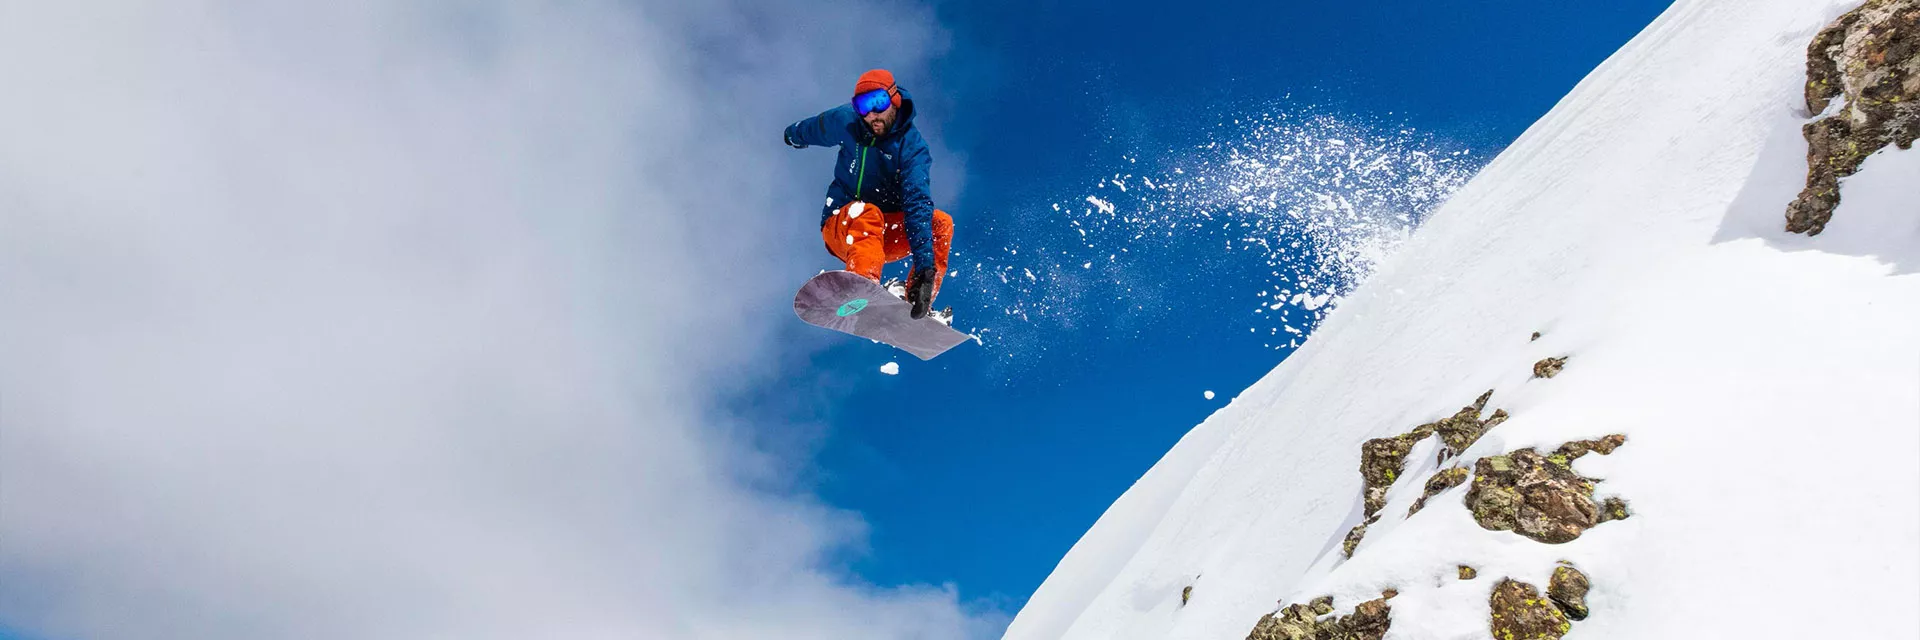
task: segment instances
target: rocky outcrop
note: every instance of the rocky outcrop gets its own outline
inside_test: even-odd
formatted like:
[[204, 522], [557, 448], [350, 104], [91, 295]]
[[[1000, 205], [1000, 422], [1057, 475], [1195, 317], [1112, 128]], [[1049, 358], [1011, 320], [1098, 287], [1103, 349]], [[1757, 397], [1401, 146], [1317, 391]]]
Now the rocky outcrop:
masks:
[[1563, 457], [1568, 460], [1577, 459], [1590, 451], [1608, 455], [1626, 442], [1626, 436], [1618, 434], [1614, 434], [1598, 439], [1573, 441], [1565, 443], [1554, 452], [1554, 456]]
[[[1509, 418], [1505, 410], [1496, 410], [1493, 415], [1483, 420], [1479, 418], [1494, 391], [1488, 390], [1476, 399], [1473, 404], [1464, 407], [1448, 418], [1418, 426], [1405, 434], [1369, 440], [1362, 444], [1360, 471], [1363, 477], [1363, 522], [1351, 529], [1342, 544], [1344, 556], [1350, 557], [1365, 534], [1368, 526], [1378, 521], [1379, 511], [1385, 506], [1387, 493], [1405, 469], [1406, 458], [1417, 443], [1436, 434], [1442, 439], [1441, 460], [1452, 457], [1475, 442], [1487, 431]], [[1419, 510], [1425, 499], [1448, 487], [1432, 488], [1436, 478], [1443, 482], [1452, 479], [1456, 485], [1465, 479], [1465, 469], [1459, 469], [1459, 478], [1440, 479], [1438, 474], [1428, 480], [1429, 493], [1418, 500], [1409, 515]]]
[[1890, 145], [1907, 150], [1920, 135], [1920, 0], [1868, 0], [1862, 6], [1842, 16], [1816, 36], [1809, 47], [1805, 93], [1807, 110], [1820, 116], [1802, 128], [1808, 145], [1808, 174], [1805, 188], [1787, 209], [1787, 231], [1814, 235], [1823, 232], [1840, 200], [1840, 181], [1856, 172], [1868, 156]]
[[1533, 377], [1538, 378], [1549, 379], [1554, 377], [1563, 370], [1567, 360], [1565, 357], [1549, 357], [1536, 362], [1533, 368]]
[[1490, 597], [1491, 620], [1490, 629], [1494, 638], [1501, 640], [1558, 640], [1571, 629], [1571, 624], [1561, 610], [1541, 595], [1535, 585], [1509, 579], [1502, 579], [1494, 588]]
[[1598, 523], [1627, 519], [1631, 514], [1627, 502], [1618, 496], [1607, 497], [1601, 504]]
[[1350, 614], [1343, 616], [1332, 616], [1334, 609], [1330, 595], [1315, 599], [1307, 604], [1294, 604], [1285, 606], [1275, 613], [1262, 616], [1246, 640], [1379, 640], [1384, 637], [1391, 625], [1391, 609], [1387, 601], [1396, 594], [1393, 590], [1382, 592], [1382, 597], [1359, 604]]
[[1563, 563], [1556, 568], [1549, 581], [1548, 595], [1552, 602], [1570, 619], [1576, 621], [1586, 620], [1589, 613], [1585, 600], [1590, 587], [1589, 579], [1584, 573], [1568, 564]]
[[1363, 498], [1365, 515], [1371, 517], [1384, 507], [1387, 492], [1404, 470], [1406, 457], [1415, 444], [1434, 433], [1430, 425], [1423, 425], [1410, 432], [1397, 436], [1369, 440], [1362, 444], [1360, 471], [1363, 477]]
[[1606, 506], [1620, 508], [1619, 517], [1602, 517], [1602, 505], [1596, 504], [1592, 496], [1596, 480], [1582, 476], [1571, 469], [1571, 462], [1589, 452], [1610, 453], [1625, 442], [1625, 436], [1615, 435], [1595, 440], [1569, 442], [1549, 455], [1543, 455], [1530, 448], [1520, 449], [1505, 455], [1482, 458], [1476, 462], [1473, 481], [1465, 500], [1468, 509], [1483, 528], [1499, 531], [1511, 531], [1540, 542], [1556, 544], [1572, 541], [1590, 528], [1605, 521], [1625, 518], [1627, 514], [1624, 501], [1609, 501]]
[[1494, 391], [1490, 390], [1477, 398], [1472, 405], [1462, 408], [1452, 417], [1420, 427], [1430, 428], [1442, 438], [1443, 444], [1441, 455], [1442, 460], [1453, 457], [1470, 446], [1489, 430], [1508, 419], [1508, 414], [1503, 410], [1496, 410], [1493, 415], [1483, 420], [1479, 418]]
[[1360, 524], [1352, 528], [1345, 537], [1342, 544], [1343, 557], [1351, 558], [1358, 545], [1364, 537], [1369, 526], [1378, 521], [1378, 515], [1369, 517]]
[[1363, 477], [1363, 522], [1350, 529], [1342, 544], [1344, 557], [1351, 557], [1370, 525], [1378, 521], [1378, 512], [1384, 507], [1388, 490], [1404, 470], [1406, 457], [1416, 443], [1432, 435], [1431, 425], [1423, 425], [1407, 433], [1396, 436], [1369, 440], [1362, 444], [1360, 472]]
[[1421, 510], [1428, 499], [1446, 490], [1464, 483], [1468, 478], [1470, 474], [1468, 469], [1461, 467], [1454, 467], [1437, 472], [1429, 477], [1425, 485], [1422, 496], [1412, 504], [1407, 515], [1410, 517]]

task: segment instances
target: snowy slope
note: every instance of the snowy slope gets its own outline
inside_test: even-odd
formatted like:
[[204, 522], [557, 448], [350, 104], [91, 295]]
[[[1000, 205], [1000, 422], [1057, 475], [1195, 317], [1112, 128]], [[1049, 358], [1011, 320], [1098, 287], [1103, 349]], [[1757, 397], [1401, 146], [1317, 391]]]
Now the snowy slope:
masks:
[[[1920, 151], [1882, 151], [1844, 186], [1842, 203], [1826, 233], [1812, 238], [1784, 233], [1782, 215], [1806, 175], [1802, 96], [1808, 42], [1857, 0], [1682, 0], [1591, 75], [1427, 223], [1390, 264], [1346, 301], [1298, 353], [1190, 433], [1111, 507], [1060, 563], [1006, 632], [1010, 640], [1241, 638], [1279, 605], [1331, 593], [1340, 612], [1393, 587], [1391, 638], [1487, 638], [1488, 594], [1503, 575], [1544, 586], [1557, 561], [1571, 561], [1592, 578], [1591, 617], [1572, 626], [1571, 638], [1765, 637], [1920, 637], [1920, 590], [1920, 185]], [[1633, 517], [1597, 525], [1573, 542], [1551, 545], [1480, 527], [1462, 505], [1465, 486], [1439, 494], [1415, 517], [1404, 514], [1435, 466], [1431, 439], [1415, 450], [1382, 515], [1347, 561], [1341, 540], [1361, 516], [1360, 444], [1448, 416], [1491, 388], [1491, 403], [1512, 414], [1455, 460], [1620, 433], [1630, 440], [1611, 455], [1580, 458], [1576, 470], [1603, 480], [1594, 495], [1626, 498]], [[1570, 356], [1563, 374], [1533, 379], [1532, 363], [1549, 356]], [[1458, 580], [1456, 565], [1475, 566], [1480, 577]]]

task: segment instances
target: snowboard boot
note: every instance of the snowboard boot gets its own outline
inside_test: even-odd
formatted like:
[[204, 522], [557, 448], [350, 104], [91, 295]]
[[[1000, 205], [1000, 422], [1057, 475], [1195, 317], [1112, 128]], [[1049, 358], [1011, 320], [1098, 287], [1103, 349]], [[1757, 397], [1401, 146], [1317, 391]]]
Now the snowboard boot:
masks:
[[929, 269], [925, 269], [911, 275], [907, 284], [905, 300], [911, 304], [910, 314], [912, 318], [917, 320], [926, 317], [931, 309], [935, 271]]

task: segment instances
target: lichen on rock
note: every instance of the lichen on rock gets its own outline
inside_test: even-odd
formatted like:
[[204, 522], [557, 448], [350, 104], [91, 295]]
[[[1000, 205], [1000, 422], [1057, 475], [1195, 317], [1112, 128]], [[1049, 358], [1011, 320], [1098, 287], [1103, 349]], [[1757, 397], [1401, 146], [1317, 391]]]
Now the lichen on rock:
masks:
[[1333, 598], [1330, 594], [1313, 599], [1309, 603], [1309, 607], [1316, 616], [1334, 613]]
[[1443, 445], [1439, 459], [1444, 460], [1457, 455], [1475, 442], [1489, 430], [1508, 419], [1508, 414], [1503, 410], [1497, 410], [1489, 417], [1483, 420], [1480, 417], [1494, 391], [1490, 390], [1477, 398], [1474, 403], [1461, 409], [1452, 417], [1420, 427], [1430, 428], [1442, 438]]
[[1867, 157], [1890, 145], [1907, 150], [1920, 135], [1920, 0], [1867, 0], [1863, 5], [1837, 19], [1814, 38], [1808, 49], [1806, 109], [1820, 116], [1802, 127], [1808, 146], [1808, 174], [1805, 188], [1787, 208], [1787, 231], [1812, 235], [1821, 234], [1840, 201], [1840, 180], [1856, 173]]
[[1358, 545], [1362, 540], [1369, 526], [1378, 520], [1378, 515], [1373, 515], [1351, 529], [1345, 537], [1342, 544], [1343, 557], [1351, 558]]
[[1457, 570], [1457, 576], [1459, 580], [1474, 580], [1477, 576], [1477, 571], [1474, 567], [1466, 565], [1458, 565]]
[[1377, 513], [1385, 504], [1386, 493], [1404, 470], [1406, 456], [1417, 443], [1434, 433], [1429, 425], [1423, 425], [1408, 433], [1392, 437], [1371, 439], [1362, 444], [1360, 471], [1363, 477], [1364, 487], [1363, 491], [1364, 513], [1370, 517]]
[[1567, 360], [1567, 357], [1549, 357], [1536, 362], [1533, 368], [1533, 378], [1549, 379], [1554, 377], [1563, 370]]
[[1334, 610], [1331, 596], [1316, 598], [1308, 604], [1293, 604], [1284, 606], [1278, 611], [1262, 617], [1250, 633], [1246, 640], [1381, 640], [1391, 627], [1391, 607], [1387, 602], [1393, 590], [1387, 590], [1381, 598], [1362, 602], [1350, 614], [1343, 616], [1331, 616]]
[[1585, 598], [1590, 589], [1590, 581], [1585, 574], [1569, 564], [1563, 563], [1554, 570], [1549, 582], [1548, 594], [1553, 603], [1570, 619], [1576, 621], [1586, 620], [1589, 613]]
[[1493, 589], [1489, 602], [1491, 613], [1490, 631], [1493, 637], [1500, 640], [1558, 640], [1571, 629], [1571, 624], [1561, 610], [1541, 595], [1534, 585], [1506, 578], [1501, 580]]
[[1554, 455], [1566, 457], [1570, 460], [1584, 455], [1590, 451], [1608, 455], [1626, 442], [1626, 436], [1619, 434], [1613, 434], [1602, 438], [1567, 442], [1557, 449]]
[[[1595, 503], [1592, 496], [1596, 480], [1582, 476], [1571, 469], [1571, 462], [1589, 452], [1609, 453], [1625, 442], [1625, 437], [1616, 435], [1596, 440], [1570, 442], [1545, 457], [1531, 448], [1520, 449], [1505, 455], [1482, 458], [1476, 462], [1472, 484], [1464, 502], [1480, 526], [1490, 530], [1511, 531], [1540, 542], [1556, 544], [1572, 541], [1594, 525], [1616, 518], [1603, 517], [1601, 505]], [[1625, 513], [1625, 501], [1609, 501], [1608, 505]]]
[[1406, 514], [1410, 517], [1421, 510], [1428, 499], [1446, 490], [1464, 483], [1470, 477], [1470, 471], [1463, 467], [1455, 467], [1439, 471], [1430, 476], [1425, 485], [1422, 496], [1416, 499]]
[[[1368, 526], [1378, 520], [1378, 514], [1385, 506], [1387, 493], [1405, 470], [1406, 458], [1417, 443], [1431, 436], [1438, 435], [1442, 438], [1441, 459], [1449, 458], [1469, 446], [1486, 432], [1509, 417], [1503, 409], [1484, 420], [1479, 418], [1494, 391], [1488, 390], [1468, 406], [1462, 408], [1452, 417], [1418, 426], [1406, 433], [1390, 437], [1370, 439], [1362, 444], [1360, 470], [1363, 480], [1363, 505], [1364, 521], [1350, 530], [1343, 542], [1342, 551], [1349, 558], [1365, 534]], [[1417, 511], [1426, 498], [1440, 490], [1434, 490], [1417, 502], [1413, 511]], [[1434, 479], [1429, 478], [1429, 490]]]
[[1601, 504], [1598, 523], [1630, 518], [1631, 513], [1625, 500], [1617, 496], [1612, 496], [1604, 499]]

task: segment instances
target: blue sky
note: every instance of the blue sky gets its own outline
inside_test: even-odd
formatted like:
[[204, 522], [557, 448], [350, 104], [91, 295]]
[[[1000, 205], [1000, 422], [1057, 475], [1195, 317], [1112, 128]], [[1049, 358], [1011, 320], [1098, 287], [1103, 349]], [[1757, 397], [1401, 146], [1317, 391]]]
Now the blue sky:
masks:
[[[956, 198], [935, 184], [936, 200], [956, 217], [956, 265], [981, 260], [1020, 267], [1026, 259], [1003, 254], [1006, 247], [1074, 247], [1074, 256], [1030, 256], [1035, 264], [1076, 263], [1086, 250], [1050, 205], [1079, 202], [1115, 172], [1170, 176], [1169, 168], [1219, 162], [1225, 146], [1256, 154], [1276, 141], [1243, 139], [1247, 121], [1277, 118], [1296, 123], [1316, 114], [1394, 139], [1394, 148], [1459, 152], [1464, 164], [1483, 163], [1543, 114], [1584, 75], [1667, 7], [1665, 0], [1432, 3], [1397, 0], [1371, 3], [1243, 3], [1200, 11], [1185, 3], [1040, 2], [951, 2], [936, 12], [951, 41], [926, 77], [902, 76], [925, 104], [919, 119], [937, 121], [947, 145], [964, 156], [964, 187]], [[953, 583], [965, 598], [1015, 610], [1098, 515], [1187, 430], [1283, 359], [1290, 349], [1273, 345], [1251, 294], [1269, 274], [1207, 233], [1142, 246], [1108, 234], [1091, 253], [1130, 246], [1118, 272], [1153, 295], [1148, 303], [1122, 285], [1075, 284], [1066, 295], [1037, 286], [1015, 291], [966, 265], [941, 296], [965, 327], [989, 329], [987, 345], [965, 345], [928, 364], [902, 358], [883, 347], [847, 339], [810, 357], [798, 355], [814, 341], [797, 334], [775, 377], [739, 400], [734, 409], [769, 424], [824, 424], [814, 488], [831, 505], [860, 512], [870, 527], [870, 548], [847, 553], [847, 570], [877, 584]], [[1010, 318], [1004, 310], [1014, 304], [1051, 308], [1046, 317]], [[1268, 260], [1313, 260], [1281, 249], [1265, 255]], [[900, 360], [900, 376], [880, 375], [879, 364]]]

